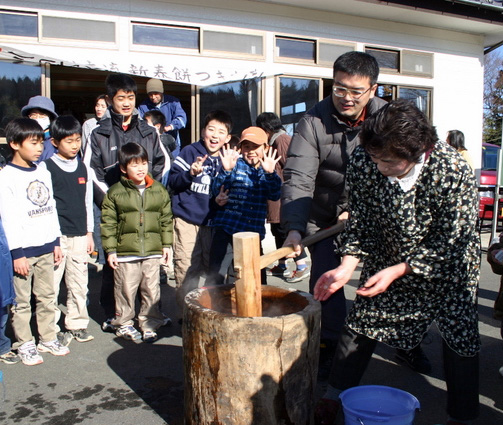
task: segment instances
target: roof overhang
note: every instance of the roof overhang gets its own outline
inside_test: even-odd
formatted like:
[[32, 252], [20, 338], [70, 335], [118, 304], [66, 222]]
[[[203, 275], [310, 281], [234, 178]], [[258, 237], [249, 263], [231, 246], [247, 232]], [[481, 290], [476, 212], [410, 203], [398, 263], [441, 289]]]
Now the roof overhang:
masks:
[[[484, 46], [487, 50], [503, 41], [503, 9], [502, 2], [494, 0], [394, 0], [383, 1], [379, 0], [310, 0], [307, 4], [312, 9], [362, 17], [442, 29], [480, 35], [484, 37]], [[253, 0], [259, 2], [285, 5], [303, 8], [307, 8], [305, 0]]]

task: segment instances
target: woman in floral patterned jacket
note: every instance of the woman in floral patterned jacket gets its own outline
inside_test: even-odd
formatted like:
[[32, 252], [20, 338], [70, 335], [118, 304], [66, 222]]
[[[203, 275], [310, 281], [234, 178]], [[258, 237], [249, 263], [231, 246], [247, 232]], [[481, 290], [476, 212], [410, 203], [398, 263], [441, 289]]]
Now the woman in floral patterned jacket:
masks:
[[362, 145], [355, 150], [347, 171], [350, 216], [340, 252], [343, 257], [341, 266], [324, 274], [317, 282], [314, 291], [315, 299], [324, 300], [348, 282], [360, 260], [364, 263], [357, 295], [338, 344], [327, 392], [317, 409], [317, 424], [331, 424], [338, 405], [338, 396], [343, 390], [358, 385], [378, 341], [395, 348], [409, 350], [418, 345], [432, 323], [436, 322], [443, 338], [444, 366], [448, 392], [448, 425], [467, 424], [478, 416], [478, 353], [480, 346], [477, 310], [477, 291], [480, 272], [480, 246], [477, 228], [477, 195], [476, 182], [469, 166], [454, 149], [438, 139], [436, 132], [422, 112], [406, 100], [397, 100], [388, 104], [365, 122], [360, 136]]

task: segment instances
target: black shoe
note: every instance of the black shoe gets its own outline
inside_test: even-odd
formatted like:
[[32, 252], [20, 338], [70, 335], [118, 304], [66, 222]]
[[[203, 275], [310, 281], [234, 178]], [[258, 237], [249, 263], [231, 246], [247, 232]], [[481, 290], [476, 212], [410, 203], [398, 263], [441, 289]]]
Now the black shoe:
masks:
[[431, 363], [424, 353], [419, 344], [418, 346], [410, 350], [397, 349], [395, 356], [398, 360], [405, 362], [411, 369], [419, 373], [426, 374], [430, 373], [432, 369]]

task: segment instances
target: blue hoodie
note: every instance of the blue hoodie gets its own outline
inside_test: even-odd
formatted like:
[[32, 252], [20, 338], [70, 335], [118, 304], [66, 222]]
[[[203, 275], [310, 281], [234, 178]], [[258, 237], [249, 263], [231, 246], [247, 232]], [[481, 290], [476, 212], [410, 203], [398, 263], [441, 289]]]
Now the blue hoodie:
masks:
[[[210, 156], [207, 151], [202, 140], [184, 147], [172, 165], [169, 176], [168, 185], [171, 190], [172, 212], [175, 217], [179, 217], [188, 222], [197, 225], [207, 225], [213, 214], [216, 207], [211, 192], [211, 183], [221, 166], [219, 157]], [[196, 161], [197, 157], [203, 157], [208, 154], [208, 156], [203, 165], [203, 172], [196, 176], [191, 176], [190, 171], [191, 165]]]

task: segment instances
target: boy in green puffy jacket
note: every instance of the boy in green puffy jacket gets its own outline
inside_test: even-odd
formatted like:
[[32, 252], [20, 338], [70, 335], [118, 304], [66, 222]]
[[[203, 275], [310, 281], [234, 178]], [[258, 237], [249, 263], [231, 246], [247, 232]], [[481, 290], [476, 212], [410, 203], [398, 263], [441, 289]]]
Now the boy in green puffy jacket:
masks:
[[[160, 293], [160, 276], [159, 269], [160, 261], [167, 262], [169, 258], [169, 248], [172, 244], [172, 218], [170, 197], [164, 186], [148, 175], [148, 154], [142, 146], [135, 143], [127, 143], [120, 148], [118, 157], [120, 169], [123, 174], [120, 181], [110, 188], [102, 204], [101, 234], [103, 247], [108, 255], [108, 263], [114, 270], [114, 288], [116, 311], [112, 324], [116, 329], [116, 335], [136, 342], [154, 342], [157, 338], [156, 330], [161, 326], [171, 323], [170, 319], [164, 316], [159, 309]], [[138, 320], [143, 336], [133, 326], [135, 314], [135, 298], [139, 288], [141, 296], [141, 305]]]

